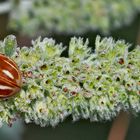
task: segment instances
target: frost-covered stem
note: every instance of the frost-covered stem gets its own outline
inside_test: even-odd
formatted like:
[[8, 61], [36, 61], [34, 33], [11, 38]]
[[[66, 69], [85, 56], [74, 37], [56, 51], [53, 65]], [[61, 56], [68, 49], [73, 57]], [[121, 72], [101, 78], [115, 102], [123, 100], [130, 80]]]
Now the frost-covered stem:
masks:
[[140, 113], [140, 62], [139, 64], [140, 56], [140, 47], [138, 46], [132, 51], [128, 53], [129, 44], [127, 44], [123, 41], [115, 41], [111, 38], [106, 38], [102, 39], [98, 36], [95, 42], [95, 51], [88, 47], [88, 39], [85, 43], [82, 38], [72, 38], [67, 48], [68, 50], [68, 57], [63, 57], [62, 54], [65, 48], [60, 44], [56, 44], [53, 39], [44, 38], [43, 40], [40, 38], [32, 42], [32, 46], [28, 47], [18, 48], [14, 36], [8, 36], [4, 41], [0, 42], [0, 52], [9, 56], [17, 63], [22, 73], [23, 83], [21, 91], [15, 96], [6, 100], [0, 100], [0, 122], [12, 123], [15, 118], [20, 117], [27, 123], [32, 122], [42, 126], [50, 125], [54, 126], [63, 121], [67, 116], [72, 116], [73, 121], [77, 121], [81, 118], [99, 122], [112, 120], [114, 118], [122, 111], [130, 112], [132, 114]]
[[67, 33], [77, 33], [77, 34], [85, 32], [88, 30], [99, 30], [104, 34], [109, 33], [112, 29], [120, 27], [123, 25], [130, 24], [134, 18], [136, 14], [140, 11], [140, 0], [126, 0], [121, 1], [111, 0], [108, 4], [108, 0], [94, 1], [96, 0], [85, 0], [87, 1], [79, 0], [72, 1], [68, 0], [60, 0], [58, 4], [58, 0], [29, 0], [31, 1], [27, 0], [26, 1], [20, 0], [21, 2], [19, 6], [19, 7], [13, 9], [13, 14], [12, 14], [10, 26], [17, 31], [19, 31], [27, 35], [33, 36], [37, 34], [42, 34], [46, 35], [46, 33], [54, 31], [60, 33], [64, 32]]

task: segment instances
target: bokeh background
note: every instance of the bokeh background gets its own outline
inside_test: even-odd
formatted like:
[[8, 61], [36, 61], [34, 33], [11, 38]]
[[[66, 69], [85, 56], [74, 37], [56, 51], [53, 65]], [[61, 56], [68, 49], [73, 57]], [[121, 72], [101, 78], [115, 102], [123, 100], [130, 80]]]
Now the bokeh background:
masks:
[[[62, 42], [64, 46], [69, 44], [70, 38], [74, 36], [78, 37], [89, 38], [89, 46], [92, 46], [94, 50], [94, 44], [95, 38], [98, 34], [103, 37], [108, 36], [106, 37], [112, 36], [115, 40], [120, 39], [124, 40], [132, 45], [131, 49], [133, 49], [135, 45], [140, 44], [140, 0], [74, 0], [11, 0], [0, 0], [0, 38], [1, 40], [9, 34], [13, 34], [17, 37], [18, 45], [21, 47], [25, 45], [27, 46], [31, 46], [31, 40], [33, 40], [39, 36], [46, 37], [50, 37], [55, 39], [58, 43]], [[95, 123], [90, 123], [89, 120], [81, 120], [75, 123], [71, 122], [71, 118], [69, 118], [61, 124], [55, 128], [50, 127], [46, 127], [42, 128], [33, 124], [25, 124], [20, 120], [16, 121], [12, 127], [4, 125], [0, 129], [0, 140], [32, 140], [30, 139], [39, 140], [37, 139], [44, 140], [48, 139], [51, 140], [71, 140], [69, 139], [78, 140], [94, 140], [92, 139], [106, 140], [108, 136], [113, 120], [109, 122]], [[130, 117], [130, 123], [126, 139], [129, 140], [140, 140], [140, 134], [139, 132], [140, 128], [140, 117], [139, 115], [135, 117]]]

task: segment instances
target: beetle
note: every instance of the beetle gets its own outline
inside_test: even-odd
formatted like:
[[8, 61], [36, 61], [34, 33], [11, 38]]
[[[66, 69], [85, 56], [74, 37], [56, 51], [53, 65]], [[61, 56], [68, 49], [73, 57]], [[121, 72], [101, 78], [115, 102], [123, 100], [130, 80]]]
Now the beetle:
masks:
[[22, 84], [21, 72], [20, 71], [17, 65], [12, 59], [8, 57], [3, 54], [0, 54], [0, 98], [7, 98], [12, 96], [13, 95], [14, 95], [20, 91]]

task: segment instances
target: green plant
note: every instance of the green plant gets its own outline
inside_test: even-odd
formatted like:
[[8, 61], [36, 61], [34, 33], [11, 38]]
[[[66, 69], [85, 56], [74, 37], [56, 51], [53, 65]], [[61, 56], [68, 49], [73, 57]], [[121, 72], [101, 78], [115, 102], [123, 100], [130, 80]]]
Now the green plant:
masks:
[[10, 46], [12, 53], [10, 53], [12, 59], [14, 59], [18, 65], [22, 73], [23, 79], [23, 85], [21, 91], [14, 97], [4, 100], [1, 99], [0, 104], [0, 122], [12, 123], [17, 116], [22, 118], [26, 123], [33, 122], [41, 126], [50, 125], [54, 126], [63, 121], [68, 116], [72, 116], [74, 122], [75, 121], [81, 118], [88, 119], [88, 118], [92, 121], [107, 121], [116, 117], [121, 110], [130, 112], [134, 114], [140, 112], [140, 62], [139, 64], [140, 56], [140, 47], [138, 46], [129, 53], [128, 48], [131, 46], [123, 41], [115, 41], [111, 38], [107, 38], [101, 39], [98, 35], [95, 42], [95, 51], [88, 47], [88, 39], [85, 43], [81, 38], [72, 38], [68, 47], [68, 57], [63, 57], [61, 55], [65, 48], [60, 44], [56, 44], [53, 39], [44, 38], [42, 41], [40, 37], [31, 43], [34, 44], [30, 47], [11, 49], [11, 45], [12, 43], [14, 48], [16, 44], [14, 36], [8, 36], [5, 40], [0, 42], [0, 52], [4, 53]]
[[20, 30], [23, 34], [27, 34], [31, 36], [33, 36], [40, 32], [40, 34], [45, 34], [53, 31], [71, 33], [80, 33], [84, 32], [88, 30], [98, 30], [102, 32], [103, 33], [109, 33], [112, 29], [117, 28], [125, 24], [129, 24], [133, 19], [140, 9], [140, 0], [129, 0], [125, 1], [119, 0], [118, 1], [114, 0], [97, 0], [99, 1], [87, 0], [86, 1], [80, 0], [73, 1], [67, 0], [59, 0], [59, 2], [56, 0], [33, 0], [31, 1], [25, 5], [17, 7], [16, 11], [14, 7], [13, 13], [14, 13], [11, 19], [11, 23], [10, 24], [11, 28], [12, 28], [18, 31]]

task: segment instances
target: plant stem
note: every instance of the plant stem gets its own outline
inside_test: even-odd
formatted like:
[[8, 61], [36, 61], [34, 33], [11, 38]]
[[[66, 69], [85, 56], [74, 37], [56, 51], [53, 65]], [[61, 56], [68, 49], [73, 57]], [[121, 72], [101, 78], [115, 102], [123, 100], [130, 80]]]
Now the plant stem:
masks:
[[125, 112], [121, 112], [118, 117], [114, 120], [112, 127], [109, 134], [108, 140], [125, 140], [125, 139], [129, 125], [130, 119], [130, 115], [129, 114]]

